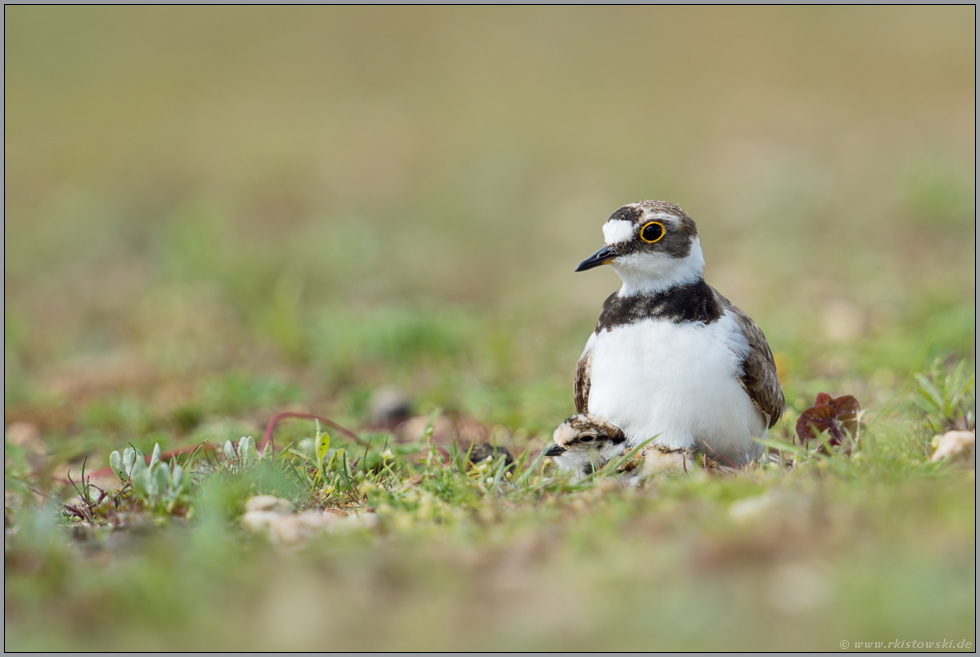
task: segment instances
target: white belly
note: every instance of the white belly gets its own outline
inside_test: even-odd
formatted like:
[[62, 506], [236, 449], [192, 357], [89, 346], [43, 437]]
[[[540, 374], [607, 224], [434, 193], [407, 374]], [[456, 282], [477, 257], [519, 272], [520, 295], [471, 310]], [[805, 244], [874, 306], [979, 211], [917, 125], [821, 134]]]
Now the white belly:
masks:
[[649, 319], [592, 335], [591, 387], [588, 402], [589, 413], [604, 417], [621, 427], [632, 445], [657, 435], [654, 443], [677, 448], [703, 447], [710, 455], [719, 456], [737, 466], [762, 454], [762, 446], [752, 440], [766, 435], [766, 421], [739, 383], [741, 360], [749, 346], [727, 312], [721, 319], [706, 325]]

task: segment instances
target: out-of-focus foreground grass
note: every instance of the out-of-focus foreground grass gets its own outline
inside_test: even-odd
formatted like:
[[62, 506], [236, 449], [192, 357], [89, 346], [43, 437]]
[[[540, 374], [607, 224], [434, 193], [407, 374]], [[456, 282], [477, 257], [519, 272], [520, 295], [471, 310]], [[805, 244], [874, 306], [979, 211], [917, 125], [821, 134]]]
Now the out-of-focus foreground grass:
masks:
[[[841, 641], [975, 639], [975, 483], [973, 471], [927, 464], [941, 414], [923, 406], [910, 377], [931, 368], [975, 370], [975, 8], [147, 8], [6, 7], [5, 12], [4, 392], [6, 437], [5, 446], [5, 649], [836, 649]], [[105, 467], [110, 452], [131, 443], [144, 451], [257, 434], [277, 409], [306, 409], [358, 428], [369, 424], [372, 393], [384, 385], [408, 390], [418, 415], [436, 410], [530, 456], [571, 410], [571, 373], [603, 300], [618, 282], [611, 270], [573, 275], [573, 266], [600, 245], [602, 222], [617, 206], [648, 197], [676, 202], [699, 222], [708, 280], [761, 324], [776, 355], [789, 409], [772, 438], [790, 442], [795, 419], [819, 391], [857, 396], [871, 425], [852, 458], [719, 477], [668, 479], [631, 492], [604, 485], [576, 491], [547, 468], [519, 485], [416, 464], [396, 449], [397, 476], [361, 500], [379, 509], [379, 529], [324, 538], [287, 553], [239, 532], [244, 497], [272, 488], [302, 506], [340, 504], [321, 489], [246, 478], [196, 479], [186, 520], [143, 511], [121, 529], [85, 528], [55, 510], [73, 495], [63, 473]], [[743, 498], [766, 499], [763, 517], [735, 522], [730, 507]], [[283, 431], [289, 440], [313, 433], [297, 425]]]

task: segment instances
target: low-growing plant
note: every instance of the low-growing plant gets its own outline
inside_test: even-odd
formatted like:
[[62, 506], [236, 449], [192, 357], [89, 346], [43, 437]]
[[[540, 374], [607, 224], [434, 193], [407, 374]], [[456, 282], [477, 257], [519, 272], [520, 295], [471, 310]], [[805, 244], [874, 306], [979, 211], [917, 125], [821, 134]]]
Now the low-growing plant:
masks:
[[125, 484], [129, 486], [137, 499], [151, 509], [172, 513], [178, 504], [186, 505], [190, 478], [179, 463], [170, 464], [160, 459], [161, 449], [157, 442], [148, 462], [137, 447], [128, 447], [123, 452], [113, 451], [110, 456], [110, 466], [118, 478]]
[[941, 360], [935, 360], [928, 373], [917, 373], [913, 375], [913, 385], [916, 393], [917, 413], [922, 424], [933, 433], [941, 433], [952, 430], [975, 431], [976, 427], [975, 419], [976, 398], [975, 387], [975, 372], [969, 373], [967, 361], [961, 361], [950, 371], [944, 370]]
[[249, 436], [244, 436], [238, 441], [237, 446], [229, 439], [223, 444], [222, 453], [225, 459], [224, 464], [225, 469], [230, 472], [241, 473], [253, 467], [260, 462], [268, 451], [268, 448], [264, 449], [261, 453], [257, 450], [255, 440]]

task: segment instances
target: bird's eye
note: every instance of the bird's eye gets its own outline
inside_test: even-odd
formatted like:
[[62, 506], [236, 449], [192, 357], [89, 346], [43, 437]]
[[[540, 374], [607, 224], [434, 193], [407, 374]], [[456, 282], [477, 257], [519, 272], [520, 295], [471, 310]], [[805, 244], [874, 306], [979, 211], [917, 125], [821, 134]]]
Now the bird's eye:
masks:
[[662, 239], [665, 234], [664, 226], [659, 222], [653, 221], [655, 222], [649, 222], [643, 226], [640, 232], [641, 239], [645, 242], [650, 243], [654, 243]]
[[580, 438], [581, 443], [582, 442], [590, 442], [594, 439], [593, 438], [592, 436], [584, 436]]

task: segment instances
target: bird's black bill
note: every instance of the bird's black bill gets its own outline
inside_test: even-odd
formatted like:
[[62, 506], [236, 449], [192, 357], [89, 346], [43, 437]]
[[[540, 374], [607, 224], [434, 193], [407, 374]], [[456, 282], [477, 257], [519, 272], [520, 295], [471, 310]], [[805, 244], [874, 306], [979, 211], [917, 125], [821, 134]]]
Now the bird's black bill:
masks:
[[562, 455], [566, 450], [565, 448], [560, 446], [556, 444], [552, 444], [544, 453], [545, 456], [553, 457]]
[[618, 255], [607, 246], [603, 246], [600, 250], [580, 263], [574, 271], [578, 272], [584, 271], [606, 264]]

